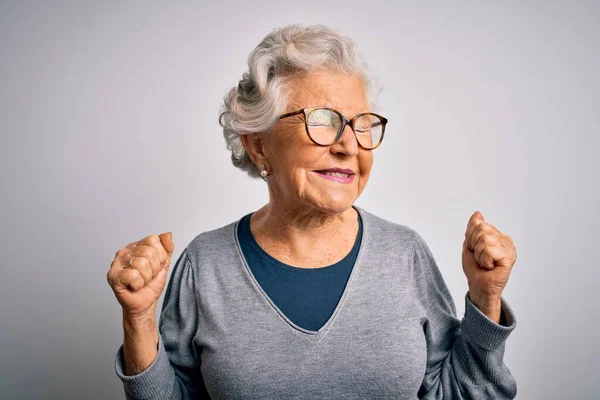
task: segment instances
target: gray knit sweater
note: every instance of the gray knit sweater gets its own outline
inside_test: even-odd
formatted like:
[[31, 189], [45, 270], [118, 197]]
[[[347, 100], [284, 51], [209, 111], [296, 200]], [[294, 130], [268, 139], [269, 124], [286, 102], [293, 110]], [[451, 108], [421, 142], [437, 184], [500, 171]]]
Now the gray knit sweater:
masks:
[[430, 250], [422, 237], [409, 227], [384, 220], [356, 206], [363, 219], [363, 238], [357, 260], [340, 301], [330, 318], [319, 331], [310, 331], [295, 325], [272, 302], [254, 278], [242, 254], [236, 234], [238, 221], [218, 229], [200, 234], [185, 248], [173, 267], [159, 322], [158, 355], [151, 365], [138, 375], [124, 376], [122, 346], [117, 353], [115, 367], [128, 399], [187, 399], [198, 398], [237, 399], [513, 399], [516, 395], [516, 382], [503, 361], [506, 340], [516, 325], [515, 315], [502, 297], [502, 313], [506, 326], [494, 323], [476, 308], [465, 294], [465, 317], [458, 320], [453, 300]]

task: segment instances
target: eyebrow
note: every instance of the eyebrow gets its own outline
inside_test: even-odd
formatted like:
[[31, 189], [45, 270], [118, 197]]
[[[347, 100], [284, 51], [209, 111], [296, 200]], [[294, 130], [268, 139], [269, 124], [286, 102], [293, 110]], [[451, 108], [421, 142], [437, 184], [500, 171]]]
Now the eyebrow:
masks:
[[360, 114], [370, 113], [374, 113], [373, 109], [368, 109], [364, 111], [359, 112], [352, 114], [348, 114], [344, 113], [337, 108], [332, 106], [328, 104], [322, 104], [320, 105], [315, 105], [303, 107], [299, 106], [301, 105], [296, 106], [300, 108], [297, 108], [293, 107], [293, 111], [288, 112], [283, 114], [282, 115], [290, 116], [297, 113], [301, 115], [301, 111], [300, 113], [297, 112], [304, 109], [327, 108], [331, 109], [336, 110], [341, 113], [345, 116], [351, 115], [356, 116]]

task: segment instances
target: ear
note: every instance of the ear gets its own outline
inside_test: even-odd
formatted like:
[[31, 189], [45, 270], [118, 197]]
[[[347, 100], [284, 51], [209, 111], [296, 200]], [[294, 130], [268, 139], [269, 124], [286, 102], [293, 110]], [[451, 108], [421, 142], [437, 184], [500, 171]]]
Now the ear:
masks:
[[245, 149], [248, 154], [255, 165], [265, 164], [266, 158], [263, 147], [264, 145], [261, 135], [256, 133], [251, 134], [241, 134], [240, 138]]

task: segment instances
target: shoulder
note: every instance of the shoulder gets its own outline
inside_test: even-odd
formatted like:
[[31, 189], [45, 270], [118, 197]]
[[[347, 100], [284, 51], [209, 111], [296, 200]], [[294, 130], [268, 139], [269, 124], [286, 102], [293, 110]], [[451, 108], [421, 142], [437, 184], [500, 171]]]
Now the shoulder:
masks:
[[[370, 256], [379, 260], [385, 260], [387, 265], [399, 266], [400, 270], [409, 273], [405, 277], [404, 284], [418, 288], [416, 296], [421, 298], [422, 295], [430, 292], [429, 285], [440, 286], [439, 282], [442, 278], [434, 258], [424, 238], [413, 228], [405, 224], [398, 223], [387, 220], [364, 210], [360, 209], [368, 233], [367, 246]], [[422, 298], [423, 304], [426, 304], [429, 300]]]
[[238, 224], [238, 220], [236, 220], [220, 227], [210, 230], [199, 233], [193, 240], [189, 243], [188, 248], [197, 246], [205, 244], [209, 244], [214, 242], [219, 243], [225, 240], [230, 239], [234, 231], [234, 227]]
[[416, 243], [418, 241], [423, 241], [423, 239], [415, 229], [407, 225], [391, 221], [378, 216], [357, 206], [366, 228], [371, 236], [379, 240], [387, 243], [391, 242], [402, 243], [406, 247], [412, 248]]
[[359, 208], [359, 211], [364, 220], [368, 237], [372, 248], [376, 253], [389, 258], [399, 257], [409, 262], [413, 267], [418, 269], [431, 264], [435, 264], [435, 259], [424, 237], [415, 229], [405, 224], [390, 221], [380, 217], [363, 209]]
[[206, 261], [209, 259], [218, 259], [235, 254], [237, 250], [236, 245], [236, 241], [235, 228], [240, 220], [236, 220], [218, 228], [199, 233], [189, 243], [185, 249], [187, 256], [194, 265], [198, 263], [200, 259]]

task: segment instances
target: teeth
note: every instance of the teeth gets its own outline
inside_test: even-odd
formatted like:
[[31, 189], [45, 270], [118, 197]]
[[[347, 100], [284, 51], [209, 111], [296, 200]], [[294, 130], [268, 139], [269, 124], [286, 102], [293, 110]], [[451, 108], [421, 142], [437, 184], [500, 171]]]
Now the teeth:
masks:
[[345, 178], [349, 177], [349, 174], [346, 174], [338, 172], [327, 171], [323, 171], [322, 173], [328, 175], [344, 178]]

